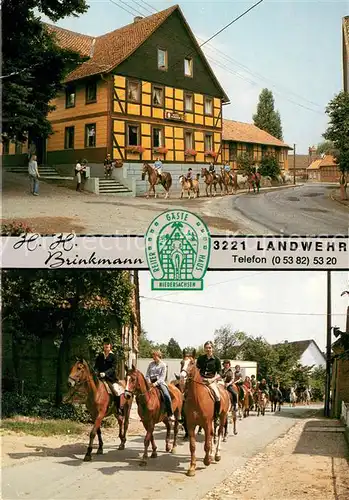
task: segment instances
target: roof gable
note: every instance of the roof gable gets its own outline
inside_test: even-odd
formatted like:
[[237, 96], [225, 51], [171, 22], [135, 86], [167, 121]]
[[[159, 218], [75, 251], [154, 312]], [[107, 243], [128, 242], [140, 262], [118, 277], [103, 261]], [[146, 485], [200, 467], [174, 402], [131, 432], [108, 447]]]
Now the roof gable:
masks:
[[274, 346], [286, 345], [290, 345], [294, 347], [297, 351], [299, 353], [299, 357], [301, 357], [309, 347], [312, 343], [325, 360], [324, 355], [322, 351], [321, 351], [316, 342], [312, 339], [308, 340], [304, 340], [288, 342], [289, 341], [283, 342], [285, 343], [274, 344]]
[[282, 141], [274, 137], [270, 134], [254, 125], [253, 124], [223, 119], [223, 126], [222, 139], [228, 141], [244, 142], [258, 144], [275, 146], [284, 147], [289, 149], [293, 149]]
[[191, 40], [195, 47], [196, 51], [206, 67], [208, 72], [216, 85], [219, 89], [225, 102], [229, 102], [229, 99], [221, 86], [198, 43], [181, 10], [177, 4], [169, 8], [152, 15], [139, 20], [101, 36], [93, 37], [70, 31], [51, 25], [46, 25], [51, 33], [55, 34], [57, 38], [57, 42], [60, 46], [78, 51], [83, 55], [90, 57], [89, 60], [83, 63], [68, 75], [65, 80], [66, 83], [83, 78], [103, 73], [109, 73], [133, 54], [140, 46], [144, 44], [159, 27], [176, 11], [180, 17]]
[[335, 162], [334, 157], [331, 155], [326, 155], [322, 158], [314, 161], [309, 165], [308, 169], [313, 170], [317, 170], [323, 167], [329, 167], [338, 166]]

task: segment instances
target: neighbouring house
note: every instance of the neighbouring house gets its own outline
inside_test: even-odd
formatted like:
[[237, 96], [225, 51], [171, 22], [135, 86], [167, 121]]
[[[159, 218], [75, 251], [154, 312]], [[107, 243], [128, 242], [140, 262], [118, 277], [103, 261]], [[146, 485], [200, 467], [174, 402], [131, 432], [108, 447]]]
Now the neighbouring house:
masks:
[[326, 367], [326, 358], [324, 354], [320, 349], [315, 341], [311, 339], [312, 340], [305, 340], [289, 342], [286, 341], [284, 342], [296, 348], [299, 354], [299, 363], [305, 366]]
[[323, 158], [317, 159], [312, 162], [307, 169], [308, 175], [308, 180], [314, 182], [323, 182], [338, 183], [340, 180], [340, 172], [336, 163], [332, 155], [324, 155]]
[[257, 162], [261, 160], [263, 155], [267, 154], [271, 154], [275, 155], [282, 170], [288, 170], [288, 151], [293, 149], [290, 146], [257, 127], [253, 124], [240, 122], [232, 120], [223, 119], [223, 132], [222, 136], [223, 144], [223, 150], [222, 159], [224, 163], [228, 162], [233, 169], [237, 169], [237, 158], [244, 153], [249, 153]]
[[307, 170], [309, 166], [313, 161], [321, 158], [321, 155], [317, 154], [317, 148], [314, 146], [308, 148], [308, 154], [303, 154], [289, 155], [289, 172], [292, 176], [295, 168], [296, 174], [296, 179], [303, 180], [308, 180], [308, 172]]
[[349, 16], [345, 16], [342, 21], [342, 52], [343, 74], [343, 90], [349, 93]]

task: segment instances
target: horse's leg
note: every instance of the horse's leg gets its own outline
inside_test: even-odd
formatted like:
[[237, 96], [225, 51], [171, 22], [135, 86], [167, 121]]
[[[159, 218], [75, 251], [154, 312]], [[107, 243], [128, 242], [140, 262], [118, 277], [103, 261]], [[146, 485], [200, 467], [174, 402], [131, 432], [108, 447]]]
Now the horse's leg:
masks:
[[191, 477], [195, 476], [196, 470], [196, 454], [195, 456], [196, 446], [195, 430], [196, 426], [192, 424], [188, 430], [190, 443], [190, 447], [191, 459], [189, 468], [186, 474], [186, 475]]
[[92, 457], [91, 456], [93, 445], [94, 439], [96, 435], [98, 429], [100, 428], [102, 420], [102, 414], [100, 413], [95, 420], [94, 424], [90, 433], [90, 436], [89, 445], [87, 449], [84, 459], [85, 462], [90, 461], [91, 461]]
[[204, 428], [205, 436], [205, 441], [204, 448], [205, 452], [204, 463], [208, 467], [211, 463], [212, 459], [211, 455], [212, 449], [212, 437], [213, 423], [212, 421], [210, 425], [206, 423]]
[[103, 454], [103, 442], [101, 433], [101, 429], [99, 427], [97, 430], [97, 434], [98, 438], [99, 446], [97, 450], [97, 454]]
[[223, 442], [226, 442], [227, 441], [228, 431], [228, 419], [227, 417], [224, 427]]
[[217, 443], [215, 453], [215, 461], [217, 462], [221, 460], [221, 452], [220, 454], [221, 441], [225, 424], [226, 421], [227, 423], [228, 415], [226, 412], [222, 412], [220, 416], [219, 422]]
[[237, 417], [236, 410], [232, 410], [233, 426], [233, 431], [234, 435], [237, 435], [236, 425]]
[[165, 440], [166, 446], [166, 452], [170, 452], [171, 450], [170, 440], [171, 434], [171, 426], [169, 421], [167, 417], [164, 421], [164, 422], [166, 426], [166, 436]]
[[157, 456], [157, 447], [155, 441], [154, 435], [152, 433], [151, 439], [152, 451], [151, 458], [157, 458], [158, 454]]
[[[154, 424], [150, 423], [148, 423], [148, 428], [146, 428], [146, 435], [144, 439], [144, 451], [142, 459], [140, 463], [140, 466], [145, 466], [147, 465], [148, 453], [148, 449], [151, 439], [152, 441], [152, 445], [155, 445], [154, 441], [153, 443], [153, 438]], [[154, 446], [153, 448], [153, 454], [154, 452]]]
[[176, 453], [177, 441], [178, 432], [179, 428], [179, 423], [180, 413], [177, 408], [177, 410], [175, 412], [174, 432], [173, 446], [172, 447], [171, 453], [174, 454]]

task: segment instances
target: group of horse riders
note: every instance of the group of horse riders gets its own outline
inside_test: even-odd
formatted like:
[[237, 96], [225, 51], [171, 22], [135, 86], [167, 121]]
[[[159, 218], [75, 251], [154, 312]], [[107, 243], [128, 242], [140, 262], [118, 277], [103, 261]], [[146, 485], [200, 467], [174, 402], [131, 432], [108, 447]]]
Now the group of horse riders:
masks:
[[[228, 359], [224, 360], [222, 369], [221, 360], [214, 353], [214, 347], [212, 341], [207, 341], [204, 345], [205, 354], [199, 356], [196, 361], [196, 365], [200, 372], [202, 379], [202, 383], [208, 386], [211, 390], [215, 400], [214, 417], [217, 421], [220, 411], [220, 395], [218, 383], [223, 383], [230, 395], [234, 411], [237, 409], [238, 399], [243, 400], [245, 392], [249, 395], [250, 407], [252, 407], [254, 403], [253, 395], [259, 391], [265, 394], [268, 399], [269, 395], [269, 388], [264, 378], [259, 382], [257, 382], [255, 375], [247, 376], [243, 379], [240, 366], [236, 364], [234, 372]], [[116, 375], [117, 359], [112, 350], [111, 340], [108, 338], [103, 339], [103, 351], [96, 357], [94, 368], [95, 372], [100, 379], [105, 380], [112, 391], [119, 414], [123, 416], [123, 398], [120, 398], [125, 389], [119, 383]], [[174, 421], [171, 397], [166, 380], [166, 374], [167, 368], [164, 362], [160, 351], [154, 351], [152, 354], [153, 360], [149, 365], [145, 377], [147, 382], [154, 387], [158, 387], [162, 395], [166, 411], [170, 421]], [[277, 384], [273, 384], [274, 390], [281, 391], [277, 388]], [[238, 387], [239, 395], [236, 389]]]

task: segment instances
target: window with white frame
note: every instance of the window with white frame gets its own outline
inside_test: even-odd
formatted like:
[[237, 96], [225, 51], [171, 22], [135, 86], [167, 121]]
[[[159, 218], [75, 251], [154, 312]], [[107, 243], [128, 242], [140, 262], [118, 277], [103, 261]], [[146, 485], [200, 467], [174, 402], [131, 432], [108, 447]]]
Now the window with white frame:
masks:
[[193, 75], [193, 59], [191, 58], [185, 58], [184, 61], [184, 72], [185, 76], [192, 77]]
[[185, 131], [185, 149], [188, 150], [193, 149], [193, 132], [189, 131]]
[[87, 124], [85, 127], [85, 147], [95, 147], [96, 145], [96, 124]]
[[164, 146], [163, 136], [164, 138], [163, 129], [164, 128], [155, 127], [153, 129], [153, 148], [162, 147]]
[[213, 113], [213, 99], [209, 97], [205, 97], [205, 114], [208, 115], [212, 115]]
[[155, 106], [159, 106], [159, 107], [163, 106], [163, 88], [154, 86], [153, 89], [153, 105]]
[[167, 50], [162, 49], [158, 49], [158, 69], [163, 70], [163, 71], [167, 70], [168, 66]]
[[185, 95], [185, 111], [189, 112], [193, 112], [193, 94], [187, 93]]
[[140, 82], [134, 81], [128, 81], [127, 96], [127, 100], [131, 102], [140, 102]]
[[213, 138], [212, 134], [206, 134], [205, 137], [205, 151], [213, 151]]

